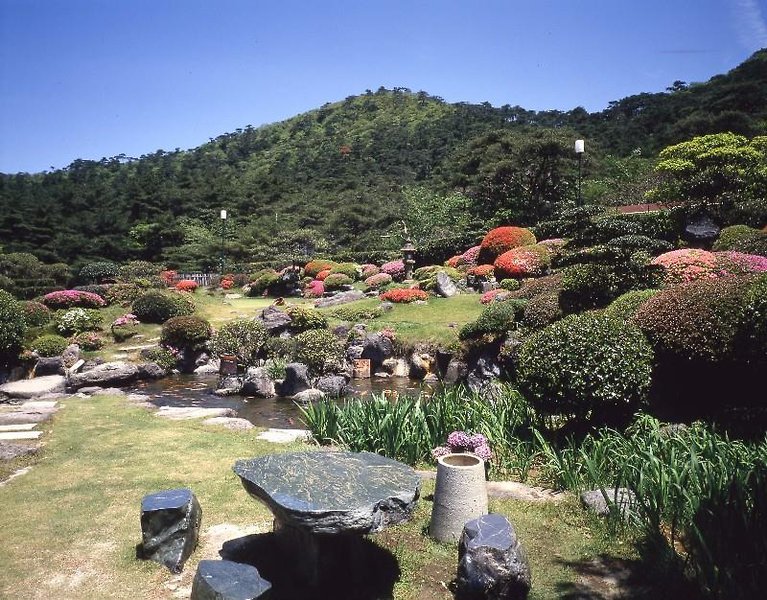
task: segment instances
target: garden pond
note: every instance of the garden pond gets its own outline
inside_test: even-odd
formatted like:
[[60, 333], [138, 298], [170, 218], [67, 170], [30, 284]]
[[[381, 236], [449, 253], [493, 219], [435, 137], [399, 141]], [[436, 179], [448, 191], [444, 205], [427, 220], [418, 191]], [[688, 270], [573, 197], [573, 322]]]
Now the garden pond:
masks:
[[[213, 393], [218, 386], [219, 375], [187, 375], [178, 374], [157, 380], [148, 380], [140, 382], [129, 391], [147, 395], [147, 400], [158, 407], [165, 406], [191, 406], [205, 408], [232, 408], [237, 412], [236, 416], [246, 419], [258, 427], [271, 428], [303, 428], [302, 414], [297, 403], [290, 398], [280, 397], [266, 398], [246, 397], [237, 395], [225, 397], [218, 396]], [[350, 381], [349, 393], [337, 402], [342, 402], [346, 399], [370, 397], [374, 394], [391, 393], [395, 396], [417, 395], [424, 391], [435, 391], [438, 387], [404, 377], [354, 379]]]

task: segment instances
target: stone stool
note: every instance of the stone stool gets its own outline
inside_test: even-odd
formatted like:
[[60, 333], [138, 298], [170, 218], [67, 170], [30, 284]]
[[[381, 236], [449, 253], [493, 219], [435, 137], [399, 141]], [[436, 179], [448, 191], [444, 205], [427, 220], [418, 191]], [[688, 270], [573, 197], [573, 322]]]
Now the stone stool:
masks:
[[261, 577], [257, 569], [250, 565], [224, 560], [202, 560], [199, 564], [193, 583], [190, 600], [248, 600], [265, 599], [270, 597], [271, 583]]
[[531, 585], [531, 577], [529, 565], [524, 551], [510, 522], [502, 514], [490, 513], [466, 523], [459, 544], [459, 560], [457, 576], [457, 598], [480, 598], [494, 600], [513, 600], [526, 598]]
[[145, 496], [142, 501], [141, 510], [142, 545], [141, 554], [142, 558], [152, 560], [165, 565], [174, 573], [180, 573], [183, 569], [184, 563], [195, 548], [198, 542], [202, 511], [197, 499], [190, 489], [180, 488], [178, 489], [166, 490]]

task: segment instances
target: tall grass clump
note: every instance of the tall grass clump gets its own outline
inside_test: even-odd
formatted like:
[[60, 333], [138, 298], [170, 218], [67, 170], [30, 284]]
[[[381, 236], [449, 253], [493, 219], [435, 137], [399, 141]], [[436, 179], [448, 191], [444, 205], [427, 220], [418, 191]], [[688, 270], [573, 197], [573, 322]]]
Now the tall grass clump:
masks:
[[689, 427], [665, 426], [649, 415], [641, 415], [625, 433], [610, 429], [603, 429], [578, 443], [572, 440], [557, 449], [537, 433], [537, 439], [543, 455], [544, 473], [557, 485], [577, 491], [596, 488], [627, 487], [636, 495], [634, 508], [613, 523], [628, 523], [642, 531], [645, 551], [654, 562], [694, 583], [705, 598], [757, 598], [767, 585], [767, 436], [759, 444], [748, 444], [721, 436], [705, 424], [695, 423]]
[[518, 392], [508, 387], [491, 396], [472, 392], [456, 386], [430, 396], [406, 396], [391, 400], [382, 395], [375, 395], [369, 400], [353, 399], [340, 404], [325, 400], [301, 409], [306, 425], [318, 443], [339, 445], [352, 451], [366, 451], [375, 452], [414, 465], [432, 460], [431, 451], [444, 443], [448, 435], [454, 431], [464, 431], [483, 434], [488, 439], [493, 455], [490, 467], [491, 476], [514, 472], [523, 479], [529, 470], [533, 436], [532, 431], [534, 414]]

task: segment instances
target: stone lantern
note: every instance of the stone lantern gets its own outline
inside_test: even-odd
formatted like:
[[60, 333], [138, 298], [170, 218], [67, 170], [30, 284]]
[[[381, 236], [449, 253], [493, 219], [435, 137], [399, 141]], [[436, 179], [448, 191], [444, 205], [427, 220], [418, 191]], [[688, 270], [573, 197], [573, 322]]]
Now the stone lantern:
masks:
[[405, 280], [409, 280], [412, 279], [413, 273], [413, 267], [415, 263], [415, 258], [416, 248], [413, 244], [411, 239], [408, 237], [405, 241], [405, 245], [401, 249], [405, 270]]

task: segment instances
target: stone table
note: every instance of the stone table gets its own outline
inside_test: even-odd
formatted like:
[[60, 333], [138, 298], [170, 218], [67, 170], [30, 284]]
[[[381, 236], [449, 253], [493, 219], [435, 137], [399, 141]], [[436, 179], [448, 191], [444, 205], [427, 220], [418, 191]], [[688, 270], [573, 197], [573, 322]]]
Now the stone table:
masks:
[[344, 545], [349, 538], [377, 531], [410, 518], [420, 493], [420, 478], [412, 468], [391, 459], [368, 452], [321, 451], [272, 454], [257, 458], [237, 461], [233, 468], [250, 495], [264, 503], [274, 515], [274, 529], [278, 543], [289, 556], [301, 558], [294, 562], [298, 575], [304, 577], [310, 586], [317, 583], [325, 566], [332, 564], [345, 554]]

